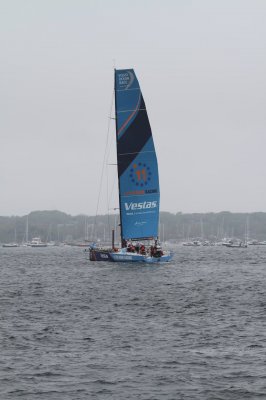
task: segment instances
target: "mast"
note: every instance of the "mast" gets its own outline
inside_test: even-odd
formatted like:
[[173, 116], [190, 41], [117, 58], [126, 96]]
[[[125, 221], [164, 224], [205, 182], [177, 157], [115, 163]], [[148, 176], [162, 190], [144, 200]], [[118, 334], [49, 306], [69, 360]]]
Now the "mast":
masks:
[[26, 243], [28, 243], [28, 216], [27, 214], [26, 223]]
[[16, 244], [17, 242], [17, 234], [16, 221], [16, 216], [15, 218], [15, 225], [14, 238]]
[[118, 185], [119, 201], [119, 205], [120, 225], [120, 233], [121, 243], [121, 247], [123, 247], [123, 228], [122, 224], [121, 207], [121, 199], [120, 182], [119, 175], [118, 156], [118, 127], [117, 108], [117, 101], [116, 82], [116, 70], [114, 67], [114, 83], [115, 103], [115, 114], [116, 134], [116, 142], [117, 162], [117, 167]]

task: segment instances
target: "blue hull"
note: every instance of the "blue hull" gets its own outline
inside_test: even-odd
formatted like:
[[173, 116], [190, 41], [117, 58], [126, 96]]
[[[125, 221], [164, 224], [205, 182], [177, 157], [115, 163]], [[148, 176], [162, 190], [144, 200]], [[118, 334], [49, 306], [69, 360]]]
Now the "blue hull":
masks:
[[147, 258], [143, 261], [146, 263], [160, 263], [160, 262], [162, 263], [171, 261], [171, 260], [173, 256], [173, 255], [171, 252], [170, 254], [161, 256], [162, 257], [145, 257]]
[[135, 262], [133, 263], [140, 262], [144, 262], [145, 258], [145, 256], [140, 254], [135, 253], [119, 252], [111, 252], [110, 255], [113, 261], [116, 262]]
[[98, 249], [94, 248], [90, 248], [90, 260], [93, 261], [117, 262], [123, 262], [146, 263], [150, 264], [152, 263], [169, 262], [172, 258], [172, 254], [167, 254], [160, 257], [153, 257], [136, 253], [133, 253], [121, 251], [116, 252], [105, 250]]

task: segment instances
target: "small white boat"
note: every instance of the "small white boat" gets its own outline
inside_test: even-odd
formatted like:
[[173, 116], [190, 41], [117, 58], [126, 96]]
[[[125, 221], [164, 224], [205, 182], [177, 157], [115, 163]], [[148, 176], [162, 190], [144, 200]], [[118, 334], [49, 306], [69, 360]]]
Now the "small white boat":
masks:
[[35, 239], [34, 237], [30, 243], [30, 246], [33, 247], [47, 247], [47, 243], [42, 242], [40, 238], [39, 237], [35, 237]]
[[247, 243], [240, 241], [233, 242], [235, 241], [229, 241], [228, 243], [224, 243], [224, 246], [232, 248], [247, 248]]
[[5, 243], [7, 244], [3, 244], [2, 247], [7, 248], [12, 248], [19, 247], [19, 244], [15, 243]]
[[266, 241], [265, 241], [252, 240], [248, 242], [248, 246], [249, 245], [257, 246], [266, 245]]
[[192, 246], [194, 247], [199, 246], [201, 245], [200, 241], [196, 240], [195, 241], [191, 241], [185, 242], [184, 241], [183, 246], [189, 246], [193, 247]]

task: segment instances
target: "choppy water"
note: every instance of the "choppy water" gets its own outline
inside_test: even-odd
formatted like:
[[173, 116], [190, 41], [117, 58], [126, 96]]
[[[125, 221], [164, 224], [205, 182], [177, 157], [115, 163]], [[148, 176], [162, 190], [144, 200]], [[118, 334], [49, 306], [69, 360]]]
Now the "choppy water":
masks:
[[0, 309], [1, 313], [0, 400], [19, 399], [24, 400], [133, 399], [148, 400], [211, 399], [266, 399], [266, 247], [251, 247], [247, 249], [209, 248], [189, 248], [181, 247], [176, 249], [174, 261], [168, 265], [152, 266], [142, 265], [130, 267], [124, 264], [92, 263], [88, 260], [88, 255], [78, 248], [10, 249], [0, 249]]

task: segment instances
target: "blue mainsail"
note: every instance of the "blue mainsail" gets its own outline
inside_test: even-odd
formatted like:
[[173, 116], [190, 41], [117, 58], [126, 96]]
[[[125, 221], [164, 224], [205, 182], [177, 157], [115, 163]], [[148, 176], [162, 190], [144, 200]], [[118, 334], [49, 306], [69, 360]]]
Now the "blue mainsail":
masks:
[[121, 227], [121, 240], [136, 239], [149, 239], [158, 237], [159, 211], [159, 203], [160, 199], [159, 184], [158, 167], [152, 134], [144, 101], [138, 81], [133, 69], [125, 69], [121, 70], [115, 70], [115, 86], [117, 153], [120, 209]]

